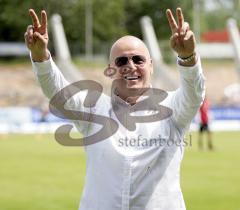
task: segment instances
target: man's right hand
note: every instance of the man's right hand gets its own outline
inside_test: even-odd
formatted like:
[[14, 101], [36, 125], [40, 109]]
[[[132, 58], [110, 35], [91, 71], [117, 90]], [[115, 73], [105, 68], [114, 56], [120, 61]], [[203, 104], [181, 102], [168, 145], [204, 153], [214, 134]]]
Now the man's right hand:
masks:
[[30, 17], [31, 15], [33, 25], [28, 25], [27, 30], [24, 35], [25, 39], [25, 42], [27, 46], [31, 52], [31, 54], [33, 61], [38, 62], [42, 62], [49, 59], [49, 53], [47, 48], [49, 37], [48, 39], [47, 20], [47, 15], [45, 11], [41, 11], [41, 24], [39, 21], [38, 17], [33, 9], [29, 10]]

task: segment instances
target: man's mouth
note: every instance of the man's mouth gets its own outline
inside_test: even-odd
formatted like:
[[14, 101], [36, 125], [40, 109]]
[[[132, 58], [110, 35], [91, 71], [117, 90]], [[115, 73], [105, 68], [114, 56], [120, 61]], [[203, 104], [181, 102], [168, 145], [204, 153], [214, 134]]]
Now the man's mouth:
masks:
[[140, 76], [125, 76], [124, 79], [127, 80], [131, 80], [131, 81], [140, 79], [142, 77]]

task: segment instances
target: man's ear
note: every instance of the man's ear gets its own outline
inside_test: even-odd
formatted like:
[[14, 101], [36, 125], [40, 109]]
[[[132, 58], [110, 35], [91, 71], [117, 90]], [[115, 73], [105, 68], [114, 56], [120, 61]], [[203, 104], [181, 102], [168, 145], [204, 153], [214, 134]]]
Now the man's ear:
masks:
[[110, 64], [109, 63], [107, 67], [104, 71], [104, 75], [110, 78], [113, 78], [115, 75], [117, 71], [117, 69], [113, 67], [112, 68]]

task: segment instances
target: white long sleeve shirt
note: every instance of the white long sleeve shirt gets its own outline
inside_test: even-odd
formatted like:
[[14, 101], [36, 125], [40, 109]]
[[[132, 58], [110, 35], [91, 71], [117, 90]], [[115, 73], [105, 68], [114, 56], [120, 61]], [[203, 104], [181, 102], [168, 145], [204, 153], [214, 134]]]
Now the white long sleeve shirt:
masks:
[[[94, 113], [114, 119], [119, 125], [117, 132], [105, 140], [84, 147], [86, 152], [87, 159], [86, 180], [80, 204], [79, 210], [184, 210], [185, 206], [180, 186], [180, 166], [184, 150], [184, 134], [197, 111], [204, 97], [204, 80], [200, 60], [199, 58], [197, 64], [192, 67], [185, 67], [178, 65], [181, 82], [180, 88], [173, 92], [169, 92], [167, 97], [161, 104], [172, 109], [172, 115], [166, 119], [154, 122], [144, 123], [137, 123], [135, 131], [130, 131], [121, 124], [114, 113], [110, 97], [102, 94], [94, 108], [85, 108], [83, 105], [84, 99], [84, 95], [80, 93], [75, 95], [66, 106], [71, 109]], [[41, 63], [32, 62], [34, 70], [43, 91], [48, 98], [50, 98], [68, 84], [51, 58], [49, 60]], [[98, 132], [101, 126], [90, 122], [74, 121], [76, 127], [83, 135], [88, 136]], [[125, 108], [131, 106], [114, 94], [113, 103], [120, 108]], [[153, 110], [140, 111], [141, 116], [153, 114]], [[153, 144], [154, 139], [162, 140], [161, 143]]]

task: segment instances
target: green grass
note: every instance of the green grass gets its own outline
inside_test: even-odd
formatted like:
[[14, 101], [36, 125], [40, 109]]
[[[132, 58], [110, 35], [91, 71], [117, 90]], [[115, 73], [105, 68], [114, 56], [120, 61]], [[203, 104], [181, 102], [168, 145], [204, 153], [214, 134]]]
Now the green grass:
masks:
[[0, 210], [66, 210], [77, 209], [78, 207], [85, 176], [85, 158], [83, 148], [72, 148], [61, 146], [54, 140], [53, 135], [8, 135], [10, 136], [0, 138], [0, 167]]
[[181, 183], [187, 209], [192, 210], [240, 210], [240, 151], [240, 132], [219, 132], [217, 133], [213, 133], [213, 138], [215, 147], [215, 151], [211, 152], [206, 149], [203, 151], [198, 151], [197, 146], [197, 134], [193, 133], [192, 137], [193, 145], [192, 147], [187, 148], [185, 154], [182, 166], [182, 170]]
[[[53, 135], [9, 135], [0, 137], [0, 210], [77, 210], [84, 182], [85, 174], [85, 157], [83, 149], [78, 147], [65, 147], [60, 145], [54, 140]], [[187, 147], [182, 165], [181, 182], [185, 200], [188, 210], [240, 210], [240, 140], [240, 132], [217, 132], [213, 137], [216, 149], [213, 153], [206, 150], [201, 152], [196, 149], [196, 133], [192, 133], [192, 147]]]

